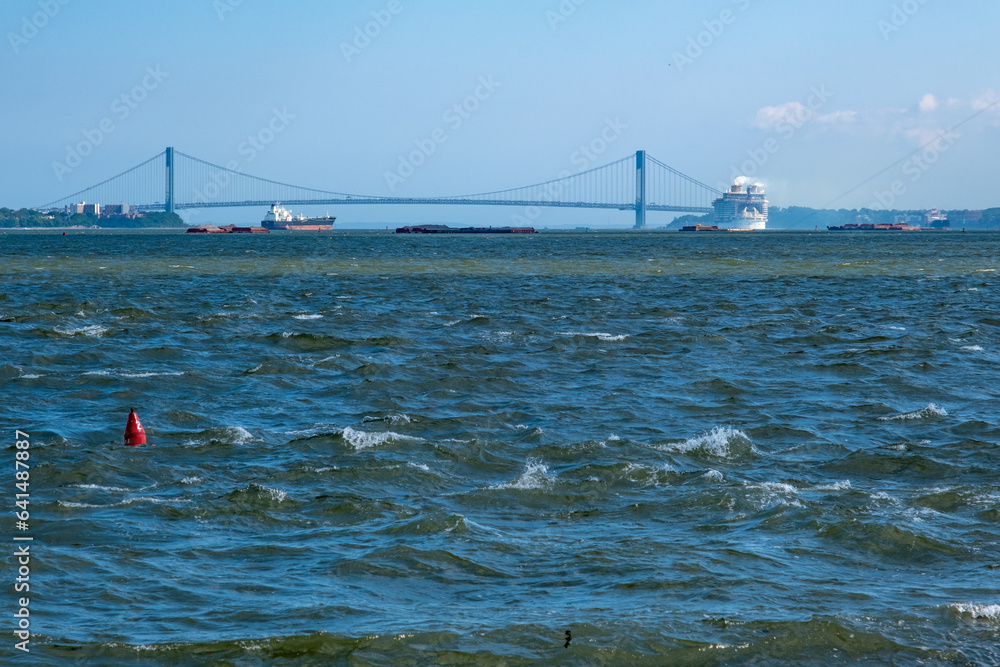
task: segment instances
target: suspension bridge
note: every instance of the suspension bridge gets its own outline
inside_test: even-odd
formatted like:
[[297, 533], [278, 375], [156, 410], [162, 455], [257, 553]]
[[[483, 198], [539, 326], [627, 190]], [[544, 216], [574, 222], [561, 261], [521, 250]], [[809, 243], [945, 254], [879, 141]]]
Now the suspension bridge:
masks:
[[103, 204], [125, 203], [141, 211], [168, 211], [215, 207], [266, 207], [276, 202], [295, 206], [313, 205], [336, 206], [359, 205], [467, 205], [525, 207], [559, 207], [635, 211], [635, 229], [646, 227], [646, 212], [708, 213], [712, 211], [711, 202], [722, 194], [718, 190], [686, 175], [641, 151], [610, 163], [578, 173], [527, 186], [469, 195], [436, 197], [391, 197], [353, 194], [298, 186], [249, 175], [238, 170], [217, 165], [166, 147], [163, 152], [107, 180], [38, 208], [52, 210], [84, 202]]

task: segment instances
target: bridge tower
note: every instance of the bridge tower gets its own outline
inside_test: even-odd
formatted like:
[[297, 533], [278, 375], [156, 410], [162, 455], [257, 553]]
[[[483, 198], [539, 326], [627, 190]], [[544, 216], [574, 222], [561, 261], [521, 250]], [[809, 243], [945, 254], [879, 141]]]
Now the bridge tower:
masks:
[[643, 229], [646, 225], [646, 188], [645, 151], [641, 150], [636, 152], [636, 218], [635, 229]]
[[165, 152], [166, 160], [166, 184], [165, 209], [167, 213], [174, 213], [174, 167], [175, 163], [174, 158], [174, 147], [168, 147]]

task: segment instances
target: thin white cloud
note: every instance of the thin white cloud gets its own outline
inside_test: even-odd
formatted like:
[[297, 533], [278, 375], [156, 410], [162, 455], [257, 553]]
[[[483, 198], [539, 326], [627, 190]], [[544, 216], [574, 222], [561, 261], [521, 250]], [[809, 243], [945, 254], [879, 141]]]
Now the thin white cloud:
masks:
[[791, 102], [776, 106], [763, 107], [757, 111], [753, 124], [760, 129], [771, 131], [788, 125], [801, 126], [809, 118], [811, 111], [799, 102]]
[[848, 110], [839, 110], [828, 114], [817, 116], [815, 120], [819, 123], [827, 124], [853, 123], [857, 121], [858, 115], [858, 111]]
[[815, 111], [798, 102], [789, 102], [781, 105], [764, 107], [758, 110], [753, 121], [753, 125], [760, 129], [768, 131], [775, 131], [790, 127], [799, 128], [810, 122], [814, 122], [828, 125], [854, 122], [858, 116], [857, 111], [841, 110], [818, 116]]
[[913, 127], [905, 130], [906, 137], [912, 140], [919, 146], [925, 146], [941, 139], [941, 137], [946, 135], [946, 131], [942, 128], [938, 127], [924, 126], [919, 127]]
[[993, 89], [989, 89], [973, 97], [971, 104], [973, 111], [982, 111], [989, 108], [993, 105], [1000, 101], [1000, 96]]
[[1000, 93], [993, 89], [988, 89], [980, 93], [959, 97], [938, 98], [934, 93], [923, 94], [916, 108], [884, 107], [857, 111], [851, 110], [836, 110], [822, 115], [798, 102], [789, 102], [781, 105], [764, 107], [758, 110], [752, 120], [752, 126], [766, 131], [781, 132], [791, 127], [798, 129], [810, 124], [818, 129], [833, 130], [852, 136], [905, 141], [916, 146], [923, 146], [938, 139], [946, 129], [968, 119], [972, 113], [989, 110], [983, 126], [1000, 127]]

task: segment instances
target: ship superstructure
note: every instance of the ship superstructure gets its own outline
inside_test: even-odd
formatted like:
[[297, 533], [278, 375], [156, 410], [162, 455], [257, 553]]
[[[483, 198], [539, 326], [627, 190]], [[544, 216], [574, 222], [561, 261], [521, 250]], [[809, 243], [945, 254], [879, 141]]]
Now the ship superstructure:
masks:
[[332, 216], [317, 218], [307, 218], [303, 215], [293, 216], [290, 210], [282, 207], [279, 203], [274, 203], [261, 223], [264, 228], [276, 230], [317, 231], [328, 231], [333, 229], [333, 224], [336, 218]]
[[768, 202], [762, 186], [758, 184], [751, 185], [745, 189], [738, 181], [721, 197], [713, 201], [714, 215], [713, 224], [721, 230], [765, 230], [768, 220]]

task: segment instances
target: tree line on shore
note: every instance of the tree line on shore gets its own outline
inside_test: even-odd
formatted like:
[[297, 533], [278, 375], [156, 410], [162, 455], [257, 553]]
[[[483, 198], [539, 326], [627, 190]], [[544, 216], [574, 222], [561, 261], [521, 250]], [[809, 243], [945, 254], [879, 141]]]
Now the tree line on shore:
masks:
[[156, 212], [146, 212], [140, 217], [112, 216], [97, 216], [82, 214], [67, 216], [60, 212], [44, 212], [33, 209], [20, 209], [0, 208], [0, 228], [47, 228], [80, 226], [85, 227], [120, 228], [181, 227], [187, 226], [177, 213]]

